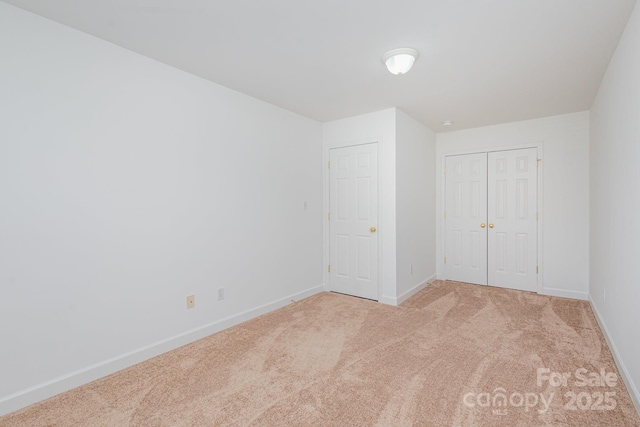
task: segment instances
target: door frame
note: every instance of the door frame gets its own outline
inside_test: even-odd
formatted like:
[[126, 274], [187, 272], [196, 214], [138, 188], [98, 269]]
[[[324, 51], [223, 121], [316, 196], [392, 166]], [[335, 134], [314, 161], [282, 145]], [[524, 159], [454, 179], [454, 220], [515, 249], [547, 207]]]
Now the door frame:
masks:
[[436, 166], [437, 170], [436, 175], [440, 182], [437, 185], [439, 192], [439, 196], [436, 196], [436, 202], [439, 207], [437, 210], [437, 230], [440, 236], [437, 238], [436, 257], [436, 266], [438, 279], [446, 279], [445, 275], [444, 252], [446, 241], [446, 235], [444, 218], [446, 189], [445, 165], [447, 156], [494, 152], [501, 151], [533, 148], [537, 149], [537, 157], [539, 161], [537, 176], [537, 204], [538, 208], [537, 235], [537, 264], [538, 268], [536, 292], [542, 295], [543, 291], [544, 262], [543, 251], [544, 210], [543, 199], [543, 174], [544, 167], [543, 146], [542, 142], [535, 143], [493, 146], [482, 146], [464, 149], [444, 149], [439, 154], [439, 160]]
[[327, 268], [330, 262], [330, 222], [328, 216], [330, 209], [330, 175], [328, 166], [330, 158], [330, 150], [370, 144], [376, 144], [378, 155], [377, 154], [378, 177], [378, 225], [377, 229], [378, 238], [377, 257], [378, 261], [377, 266], [377, 275], [378, 279], [377, 288], [377, 302], [391, 303], [383, 295], [384, 281], [383, 270], [384, 262], [384, 239], [387, 221], [384, 208], [383, 180], [384, 170], [384, 146], [379, 138], [363, 138], [361, 139], [347, 140], [325, 145], [323, 149], [323, 238], [324, 245], [323, 252], [323, 287], [325, 291], [331, 291], [330, 279], [330, 275]]

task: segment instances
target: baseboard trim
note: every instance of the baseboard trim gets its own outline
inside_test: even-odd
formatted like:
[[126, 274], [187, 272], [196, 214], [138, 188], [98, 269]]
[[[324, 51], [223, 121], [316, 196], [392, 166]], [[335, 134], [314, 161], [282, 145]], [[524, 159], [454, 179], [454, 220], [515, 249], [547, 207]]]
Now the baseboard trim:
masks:
[[543, 295], [554, 296], [582, 300], [588, 300], [589, 296], [588, 292], [583, 292], [567, 290], [554, 288], [543, 288], [539, 293]]
[[397, 306], [397, 298], [393, 297], [387, 296], [382, 295], [378, 301], [378, 302], [386, 305]]
[[18, 392], [0, 399], [0, 417], [33, 404], [116, 372], [203, 338], [261, 315], [285, 306], [295, 301], [300, 300], [324, 291], [324, 286], [320, 285], [259, 306], [234, 315], [188, 331], [172, 337], [76, 371]]
[[394, 306], [398, 306], [417, 293], [426, 287], [432, 282], [436, 279], [436, 275], [432, 275], [432, 276], [428, 278], [399, 296], [398, 297], [382, 296], [379, 301], [381, 303]]
[[599, 311], [590, 294], [589, 295], [588, 300], [595, 315], [597, 321], [608, 345], [611, 350], [614, 360], [630, 395], [632, 401], [638, 414], [640, 414], [640, 393], [632, 379], [630, 374], [620, 356], [619, 352]]

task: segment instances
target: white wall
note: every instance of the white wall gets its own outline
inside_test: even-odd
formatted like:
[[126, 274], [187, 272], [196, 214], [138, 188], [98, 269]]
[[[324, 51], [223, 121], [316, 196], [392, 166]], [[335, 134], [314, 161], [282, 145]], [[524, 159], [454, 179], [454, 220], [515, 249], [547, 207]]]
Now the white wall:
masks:
[[[322, 125], [2, 3], [0, 5], [0, 285], [0, 415], [208, 334], [239, 321], [322, 289]], [[186, 310], [185, 300], [187, 294], [196, 294], [196, 309]], [[225, 301], [216, 301], [218, 287], [225, 287]]]
[[[395, 123], [396, 108], [392, 108], [376, 112], [339, 120], [323, 123], [323, 145], [324, 165], [328, 162], [330, 149], [374, 142], [378, 143], [379, 205], [379, 224], [378, 228], [379, 248], [379, 277], [380, 283], [379, 298], [380, 302], [388, 302], [395, 299], [396, 293], [396, 172]], [[325, 166], [324, 171], [324, 211], [329, 213], [329, 175]], [[329, 230], [327, 218], [325, 213], [325, 265], [329, 264]], [[329, 283], [329, 277], [325, 267], [325, 283]]]
[[551, 117], [439, 134], [437, 138], [437, 239], [437, 263], [439, 276], [443, 273], [442, 226], [442, 164], [444, 155], [465, 152], [516, 146], [541, 145], [541, 170], [543, 201], [541, 210], [542, 244], [543, 260], [539, 261], [542, 277], [542, 293], [583, 299], [587, 299], [589, 278], [589, 112], [582, 112]]
[[626, 378], [628, 387], [636, 406], [640, 411], [640, 334], [637, 329], [640, 324], [640, 223], [638, 216], [640, 205], [640, 7], [636, 5], [603, 80], [591, 111], [590, 198], [590, 299], [609, 338], [612, 349]]
[[396, 115], [396, 236], [397, 244], [396, 253], [397, 283], [396, 296], [399, 304], [412, 295], [427, 283], [435, 278], [436, 271], [435, 198], [436, 181], [435, 162], [436, 135], [432, 131], [398, 109]]

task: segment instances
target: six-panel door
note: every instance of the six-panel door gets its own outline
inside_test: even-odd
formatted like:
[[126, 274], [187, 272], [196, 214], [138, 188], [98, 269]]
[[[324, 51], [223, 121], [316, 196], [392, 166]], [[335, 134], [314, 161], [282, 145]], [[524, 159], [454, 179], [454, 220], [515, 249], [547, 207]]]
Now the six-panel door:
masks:
[[488, 285], [531, 291], [537, 290], [537, 149], [531, 149], [510, 150], [488, 153], [488, 218], [492, 227], [488, 229]]
[[533, 148], [453, 156], [446, 156], [445, 188], [445, 277], [451, 280], [531, 291], [537, 290], [537, 150]]
[[378, 193], [377, 144], [365, 144], [351, 147], [331, 149], [329, 174], [330, 188], [330, 218], [329, 222], [330, 236], [330, 289], [333, 291], [371, 299], [378, 300]]
[[445, 253], [446, 257], [446, 279], [478, 284], [487, 284], [487, 239], [486, 226], [487, 204], [487, 153], [482, 153], [446, 157], [446, 193], [445, 197], [446, 245]]

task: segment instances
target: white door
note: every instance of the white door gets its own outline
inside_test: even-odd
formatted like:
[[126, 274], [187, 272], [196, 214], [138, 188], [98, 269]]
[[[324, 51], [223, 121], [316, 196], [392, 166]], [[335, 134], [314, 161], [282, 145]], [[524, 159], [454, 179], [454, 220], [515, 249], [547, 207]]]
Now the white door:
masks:
[[537, 149], [512, 150], [488, 153], [488, 230], [488, 285], [536, 292], [537, 285]]
[[509, 150], [447, 157], [445, 175], [445, 277], [451, 280], [531, 291], [537, 290], [537, 150], [531, 149]]
[[446, 234], [445, 239], [445, 259], [446, 279], [479, 284], [487, 284], [487, 235], [486, 231], [487, 201], [487, 153], [482, 153], [447, 157], [445, 175], [446, 182], [445, 209]]
[[374, 143], [330, 150], [330, 214], [329, 218], [330, 236], [330, 245], [329, 288], [333, 291], [370, 299], [378, 300], [378, 197], [377, 144]]

